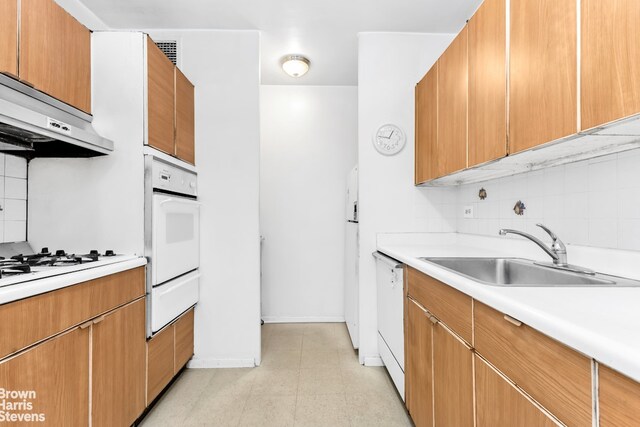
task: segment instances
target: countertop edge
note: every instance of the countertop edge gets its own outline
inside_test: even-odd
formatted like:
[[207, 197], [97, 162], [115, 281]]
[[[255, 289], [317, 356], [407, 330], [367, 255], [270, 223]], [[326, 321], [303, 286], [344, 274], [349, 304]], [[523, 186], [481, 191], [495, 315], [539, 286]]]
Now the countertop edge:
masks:
[[138, 257], [129, 259], [102, 266], [40, 279], [34, 280], [30, 282], [21, 283], [0, 288], [0, 304], [5, 304], [64, 288], [85, 282], [132, 269], [146, 265], [148, 261], [143, 257]]

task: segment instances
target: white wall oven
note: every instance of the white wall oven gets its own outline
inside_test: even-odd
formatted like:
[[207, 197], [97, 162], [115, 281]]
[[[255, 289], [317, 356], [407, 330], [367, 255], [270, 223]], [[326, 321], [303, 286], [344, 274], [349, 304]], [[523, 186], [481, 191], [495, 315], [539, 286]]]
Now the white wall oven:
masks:
[[197, 200], [197, 177], [196, 173], [151, 155], [145, 155], [145, 250], [149, 263], [147, 269], [147, 336], [150, 337], [185, 311], [197, 303], [199, 296], [200, 204]]

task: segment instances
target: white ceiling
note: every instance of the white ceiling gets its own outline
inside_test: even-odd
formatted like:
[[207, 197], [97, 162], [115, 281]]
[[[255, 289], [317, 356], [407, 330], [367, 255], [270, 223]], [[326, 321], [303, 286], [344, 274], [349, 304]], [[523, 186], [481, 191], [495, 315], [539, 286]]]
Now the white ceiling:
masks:
[[[261, 78], [263, 84], [352, 85], [357, 85], [357, 33], [366, 31], [419, 32], [453, 33], [459, 31], [478, 6], [483, 0], [199, 0], [80, 0], [111, 28], [136, 29], [252, 29], [261, 31]], [[284, 55], [296, 53], [306, 55], [311, 60], [311, 70], [306, 76], [296, 79], [287, 76], [280, 68], [279, 61]]]

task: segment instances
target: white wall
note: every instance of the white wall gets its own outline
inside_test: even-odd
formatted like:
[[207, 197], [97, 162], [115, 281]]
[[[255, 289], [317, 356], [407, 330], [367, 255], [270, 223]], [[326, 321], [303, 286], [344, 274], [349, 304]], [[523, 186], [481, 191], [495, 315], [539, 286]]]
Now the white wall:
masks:
[[107, 30], [108, 26], [79, 0], [54, 0], [62, 7], [84, 25], [91, 30]]
[[[589, 246], [634, 250], [640, 250], [640, 150], [634, 150], [552, 168], [460, 187], [457, 194], [458, 206], [457, 232], [497, 236], [499, 228], [514, 228], [527, 231], [547, 240], [547, 235], [534, 224], [541, 223], [547, 225], [566, 243]], [[518, 216], [512, 210], [518, 200], [524, 201], [526, 207], [524, 215]], [[462, 212], [465, 205], [474, 206], [474, 219], [463, 219]], [[478, 195], [479, 188], [485, 188], [489, 196], [484, 200], [479, 200]]]
[[[376, 249], [376, 232], [441, 231], [455, 231], [456, 203], [455, 189], [424, 189], [413, 187], [414, 155], [414, 87], [453, 39], [454, 34], [361, 33], [359, 37], [358, 146], [360, 181], [360, 357], [361, 363], [374, 364], [379, 363], [377, 346], [375, 266], [371, 253]], [[396, 156], [388, 157], [378, 154], [372, 144], [372, 135], [379, 126], [386, 123], [395, 123], [405, 131], [407, 139], [406, 148]]]
[[259, 33], [254, 31], [198, 31], [164, 32], [150, 30], [151, 36], [160, 39], [177, 39], [180, 47], [180, 68], [196, 87], [196, 157], [199, 185], [199, 200], [202, 204], [201, 217], [201, 264], [200, 301], [196, 310], [195, 339], [195, 355], [190, 367], [223, 367], [252, 366], [260, 360], [259, 196], [259, 152], [260, 130], [259, 107]]
[[344, 321], [345, 191], [347, 175], [357, 161], [357, 86], [266, 86], [261, 86], [261, 182], [260, 219], [261, 231], [264, 236], [262, 290], [262, 317], [266, 322], [305, 321]]

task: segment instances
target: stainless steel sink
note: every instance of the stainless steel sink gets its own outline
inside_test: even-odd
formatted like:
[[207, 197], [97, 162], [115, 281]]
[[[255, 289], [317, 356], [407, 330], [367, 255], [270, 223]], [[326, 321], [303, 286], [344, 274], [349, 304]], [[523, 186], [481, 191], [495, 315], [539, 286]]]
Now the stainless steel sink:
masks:
[[531, 260], [516, 258], [447, 258], [425, 257], [420, 259], [434, 264], [477, 281], [496, 286], [518, 286], [522, 287], [531, 286], [541, 287], [548, 286], [602, 286], [609, 287], [616, 286], [631, 287], [640, 286], [639, 281], [601, 274], [583, 274], [546, 266], [538, 264]]

